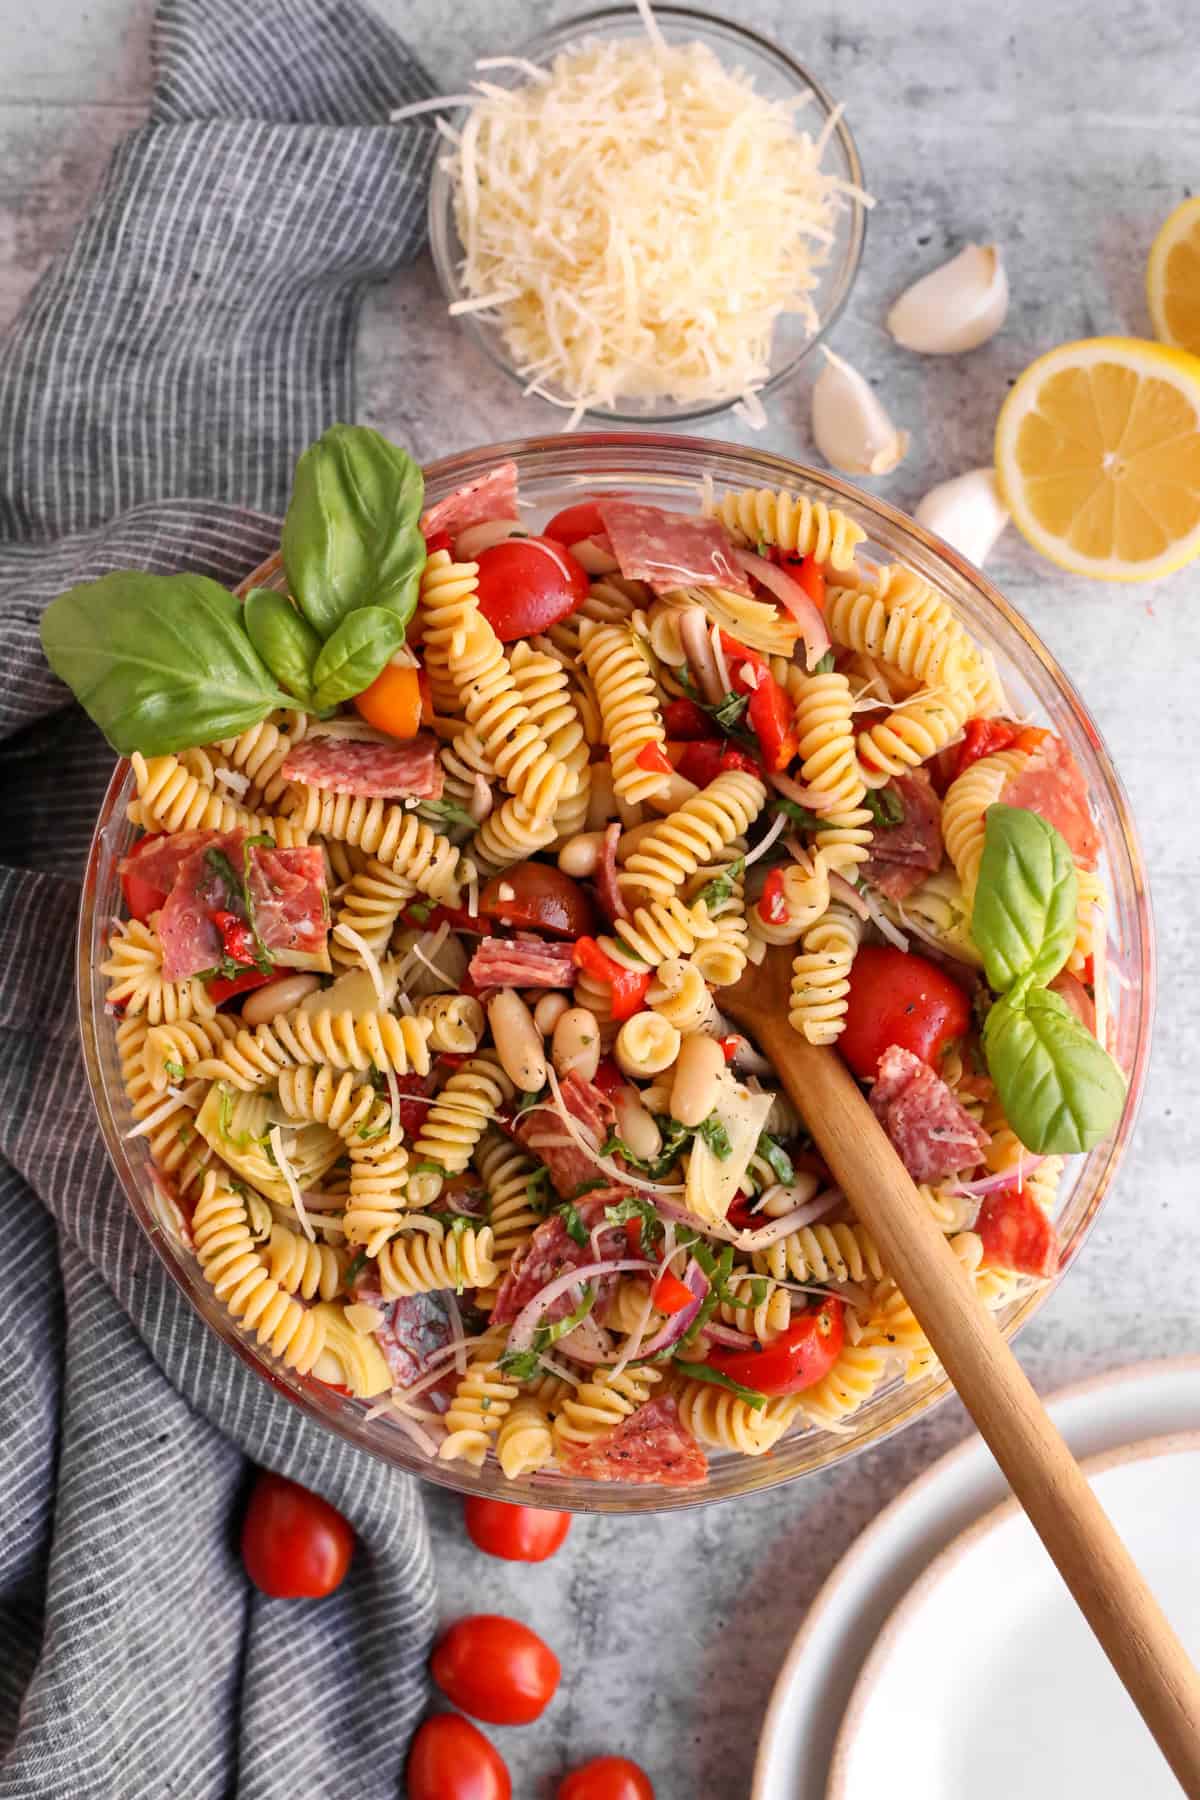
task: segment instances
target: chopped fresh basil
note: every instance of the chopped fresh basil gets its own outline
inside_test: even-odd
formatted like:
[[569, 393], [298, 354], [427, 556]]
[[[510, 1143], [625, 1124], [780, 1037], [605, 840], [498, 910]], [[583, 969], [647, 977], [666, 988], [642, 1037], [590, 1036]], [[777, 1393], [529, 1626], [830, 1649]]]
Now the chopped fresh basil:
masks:
[[549, 1198], [550, 1174], [548, 1167], [540, 1166], [532, 1172], [526, 1180], [525, 1189], [527, 1203], [533, 1211], [541, 1215], [546, 1214]]
[[357, 1251], [355, 1255], [347, 1267], [343, 1279], [343, 1283], [346, 1288], [351, 1288], [353, 1284], [366, 1265], [367, 1261], [367, 1254], [365, 1248]]
[[461, 828], [474, 833], [479, 823], [470, 812], [453, 800], [449, 799], [429, 799], [421, 802], [420, 806], [416, 809], [420, 815], [435, 824], [441, 824], [454, 828]]
[[735, 881], [741, 877], [745, 868], [745, 856], [739, 856], [730, 863], [727, 869], [707, 884], [696, 897], [698, 901], [703, 902], [711, 913], [714, 908], [721, 905], [733, 895]]
[[171, 1060], [166, 1060], [163, 1065], [164, 1071], [172, 1080], [183, 1080], [185, 1073], [184, 1064]]
[[732, 734], [739, 723], [749, 704], [749, 695], [742, 695], [729, 691], [719, 704], [707, 708], [716, 723], [728, 734]]
[[800, 804], [777, 795], [771, 797], [771, 805], [776, 813], [781, 813], [800, 829], [810, 832], [814, 832], [825, 828], [827, 821], [823, 821], [821, 817]]
[[890, 829], [902, 824], [907, 814], [902, 795], [890, 784], [880, 789], [867, 789], [863, 804], [871, 814], [873, 822], [879, 828]]
[[595, 1301], [595, 1289], [588, 1283], [583, 1286], [581, 1298], [576, 1307], [561, 1319], [553, 1322], [540, 1324], [535, 1330], [532, 1344], [529, 1350], [520, 1352], [506, 1352], [500, 1357], [498, 1366], [502, 1372], [520, 1380], [530, 1380], [537, 1372], [542, 1354], [555, 1343], [575, 1329], [591, 1311]]
[[204, 851], [204, 860], [226, 887], [226, 910], [231, 910], [244, 904], [242, 884], [225, 852], [219, 848], [209, 847]]
[[565, 1201], [554, 1209], [561, 1218], [568, 1234], [579, 1246], [586, 1246], [589, 1240], [589, 1233], [573, 1201]]
[[717, 1114], [713, 1111], [696, 1129], [696, 1135], [704, 1141], [718, 1159], [725, 1160], [732, 1154], [732, 1147], [727, 1130]]
[[835, 652], [830, 648], [818, 660], [814, 667], [808, 672], [813, 675], [827, 674], [834, 672], [835, 664]]
[[651, 1228], [660, 1227], [660, 1222], [653, 1203], [635, 1195], [631, 1194], [620, 1201], [606, 1206], [604, 1215], [606, 1224], [617, 1226], [623, 1225], [635, 1219], [640, 1219], [644, 1226]]
[[406, 909], [406, 916], [418, 925], [423, 927], [428, 921], [431, 916], [433, 909], [432, 903], [423, 900], [410, 903]]
[[694, 1363], [676, 1358], [675, 1367], [688, 1378], [718, 1386], [730, 1391], [756, 1411], [764, 1408], [767, 1403], [767, 1395], [743, 1385], [705, 1363]]
[[516, 1111], [521, 1114], [543, 1103], [545, 1092], [545, 1088], [534, 1092], [523, 1092], [517, 1104]]
[[791, 1160], [787, 1153], [775, 1139], [764, 1131], [759, 1137], [756, 1154], [766, 1161], [779, 1183], [790, 1184], [795, 1180], [795, 1170]]

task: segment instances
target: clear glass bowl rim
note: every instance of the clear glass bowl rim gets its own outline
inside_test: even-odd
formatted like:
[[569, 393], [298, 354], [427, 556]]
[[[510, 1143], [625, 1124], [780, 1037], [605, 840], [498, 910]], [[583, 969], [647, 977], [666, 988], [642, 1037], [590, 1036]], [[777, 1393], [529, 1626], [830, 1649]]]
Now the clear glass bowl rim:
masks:
[[[847, 179], [865, 193], [866, 186], [856, 141], [844, 115], [824, 85], [782, 46], [749, 27], [705, 10], [655, 1], [654, 14], [661, 24], [679, 25], [700, 34], [710, 32], [774, 63], [783, 75], [813, 96], [822, 111], [822, 124], [835, 114], [834, 134], [847, 165]], [[819, 327], [787, 360], [769, 374], [759, 392], [763, 400], [794, 375], [800, 364], [823, 342], [845, 308], [857, 277], [865, 243], [868, 208], [854, 196], [847, 197], [848, 234], [834, 273], [834, 284]], [[432, 173], [428, 205], [429, 248], [446, 304], [464, 297], [458, 276], [451, 185], [438, 157]], [[634, 6], [620, 5], [601, 8], [568, 19], [519, 45], [513, 54], [537, 62], [588, 32], [619, 25], [642, 31], [641, 17]], [[643, 410], [586, 409], [584, 417], [609, 425], [670, 426], [722, 416], [736, 403], [735, 399], [686, 405], [666, 403]], [[456, 318], [488, 360], [522, 391], [526, 382], [506, 356], [498, 335], [470, 313]], [[452, 115], [457, 122], [466, 116], [464, 107]]]
[[[727, 486], [782, 487], [849, 508], [868, 531], [868, 543], [883, 544], [943, 588], [979, 633], [981, 619], [997, 622], [1005, 658], [1018, 651], [1042, 681], [1040, 703], [1102, 786], [1096, 801], [1117, 829], [1105, 837], [1113, 901], [1131, 934], [1125, 948], [1131, 1026], [1123, 1052], [1130, 1083], [1125, 1110], [1114, 1135], [1086, 1157], [1064, 1216], [1073, 1211], [1058, 1280], [1031, 1292], [1001, 1316], [1010, 1337], [1039, 1311], [1080, 1252], [1098, 1215], [1132, 1134], [1147, 1072], [1155, 993], [1154, 930], [1144, 863], [1127, 797], [1103, 741], [1074, 686], [1035, 632], [981, 572], [895, 507], [838, 479], [758, 448], [679, 435], [611, 432], [510, 440], [439, 459], [424, 471], [431, 502], [511, 456], [526, 483], [553, 479], [560, 505], [595, 485], [655, 481], [691, 495], [706, 472]], [[171, 1277], [194, 1307], [244, 1364], [314, 1419], [384, 1461], [454, 1491], [581, 1512], [669, 1512], [764, 1490], [826, 1468], [879, 1443], [947, 1397], [951, 1385], [940, 1376], [888, 1391], [868, 1405], [844, 1435], [824, 1433], [785, 1438], [770, 1455], [755, 1459], [713, 1451], [707, 1487], [668, 1490], [540, 1476], [508, 1482], [493, 1464], [477, 1471], [464, 1464], [431, 1462], [383, 1420], [365, 1421], [363, 1405], [266, 1360], [214, 1299], [193, 1259], [177, 1253], [153, 1212], [121, 1131], [126, 1104], [116, 1077], [112, 1022], [105, 1014], [95, 951], [113, 901], [100, 891], [103, 861], [112, 886], [112, 836], [120, 832], [132, 785], [129, 763], [118, 762], [98, 819], [86, 867], [77, 946], [77, 998], [85, 1065], [101, 1131], [129, 1203]]]

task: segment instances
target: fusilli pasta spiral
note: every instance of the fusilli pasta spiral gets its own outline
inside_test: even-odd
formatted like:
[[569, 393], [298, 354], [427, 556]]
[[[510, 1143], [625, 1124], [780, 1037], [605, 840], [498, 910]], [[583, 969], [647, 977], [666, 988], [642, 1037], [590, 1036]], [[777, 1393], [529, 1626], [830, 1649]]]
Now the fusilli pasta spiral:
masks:
[[729, 490], [711, 510], [740, 541], [752, 547], [763, 541], [793, 555], [810, 555], [818, 562], [839, 570], [850, 568], [857, 546], [865, 540], [866, 532], [845, 514], [804, 496], [793, 496], [785, 490]]
[[670, 778], [657, 769], [643, 767], [637, 760], [649, 745], [661, 749], [667, 739], [658, 706], [656, 684], [639, 640], [629, 627], [584, 621], [580, 628], [580, 648], [586, 669], [594, 687], [601, 715], [603, 740], [609, 749], [614, 789], [621, 798], [634, 803], [648, 799], [663, 791]]
[[325, 1333], [324, 1320], [285, 1293], [269, 1273], [250, 1235], [244, 1203], [217, 1171], [208, 1172], [193, 1217], [193, 1234], [197, 1256], [205, 1277], [234, 1319], [284, 1362], [301, 1373], [309, 1373], [322, 1351]]

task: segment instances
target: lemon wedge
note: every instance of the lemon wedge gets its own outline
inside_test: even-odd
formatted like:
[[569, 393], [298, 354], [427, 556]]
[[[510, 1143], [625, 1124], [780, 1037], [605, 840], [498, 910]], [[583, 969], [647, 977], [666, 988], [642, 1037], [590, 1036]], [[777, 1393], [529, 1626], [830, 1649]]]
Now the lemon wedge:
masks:
[[1159, 231], [1151, 248], [1146, 275], [1147, 297], [1156, 335], [1165, 344], [1200, 354], [1200, 195], [1182, 202], [1169, 216]]
[[1015, 524], [1032, 545], [1066, 570], [1106, 580], [1143, 581], [1169, 574], [1200, 554], [1200, 357], [1147, 341], [1112, 337], [1065, 344], [1035, 361], [1019, 378], [1002, 407], [997, 425], [995, 451], [998, 481]]

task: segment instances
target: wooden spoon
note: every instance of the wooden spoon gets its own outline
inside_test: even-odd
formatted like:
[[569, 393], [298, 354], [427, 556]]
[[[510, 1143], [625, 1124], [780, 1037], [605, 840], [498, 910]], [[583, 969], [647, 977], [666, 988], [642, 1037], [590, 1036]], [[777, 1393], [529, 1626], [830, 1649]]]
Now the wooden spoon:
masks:
[[791, 950], [770, 950], [759, 967], [750, 965], [737, 985], [721, 991], [721, 1010], [749, 1032], [773, 1065], [859, 1219], [875, 1238], [879, 1251], [1022, 1506], [1190, 1800], [1200, 1800], [1200, 1678], [992, 1317], [977, 1301], [968, 1278], [844, 1063], [833, 1049], [810, 1045], [787, 1021]]

